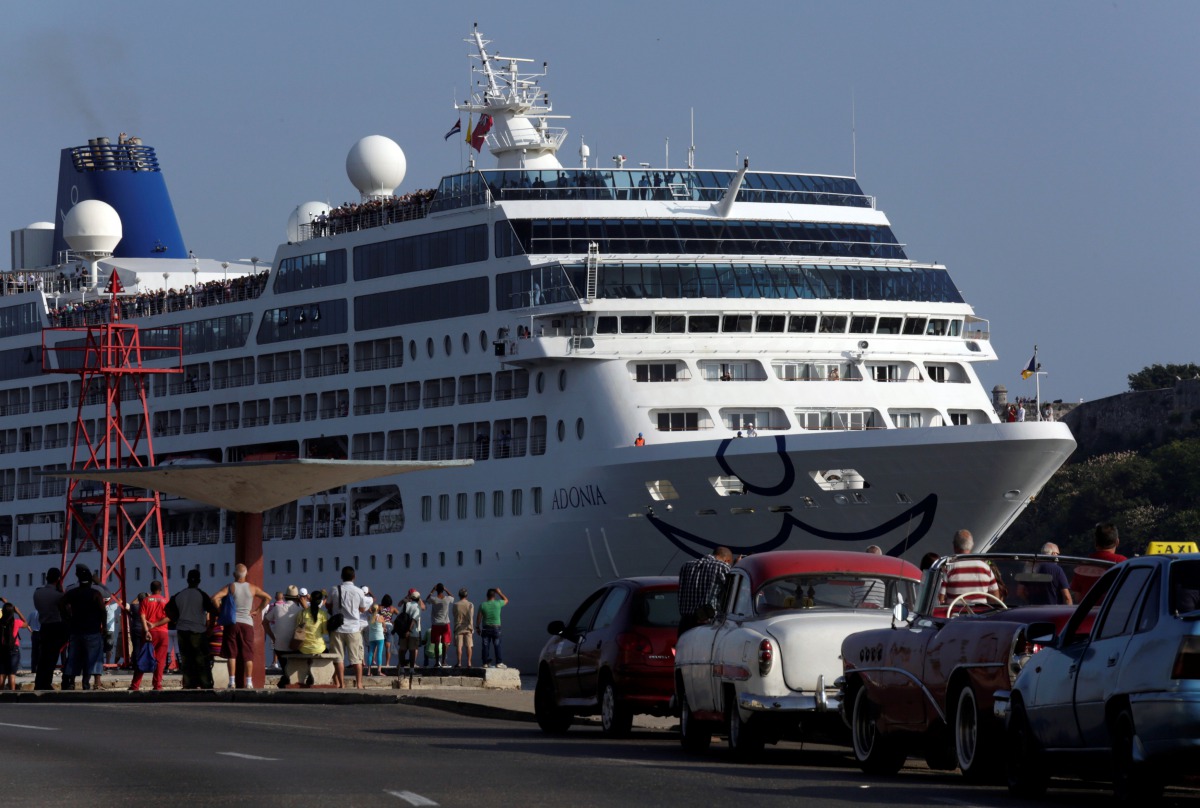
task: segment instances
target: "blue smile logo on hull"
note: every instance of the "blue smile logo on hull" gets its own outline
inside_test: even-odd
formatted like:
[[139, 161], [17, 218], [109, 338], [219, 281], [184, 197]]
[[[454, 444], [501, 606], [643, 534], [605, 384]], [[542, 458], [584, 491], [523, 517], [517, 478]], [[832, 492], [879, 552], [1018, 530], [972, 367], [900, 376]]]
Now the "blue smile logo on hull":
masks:
[[[911, 526], [900, 541], [885, 551], [888, 555], [899, 556], [924, 538], [932, 526], [937, 507], [937, 495], [932, 493], [906, 511], [875, 527], [860, 531], [834, 532], [808, 524], [789, 513], [783, 515], [781, 525], [775, 535], [758, 543], [735, 544], [727, 539], [719, 541], [696, 535], [668, 523], [653, 514], [646, 518], [662, 535], [681, 550], [695, 557], [705, 554], [720, 546], [727, 546], [736, 554], [749, 554], [782, 548], [797, 529], [814, 537], [828, 541], [860, 543], [877, 539], [907, 525]], [[746, 492], [771, 497], [779, 497], [789, 492], [795, 484], [796, 476], [794, 465], [786, 450], [786, 442], [784, 436], [775, 436], [776, 450], [782, 465], [781, 479], [777, 483], [765, 485], [748, 480], [735, 472], [724, 455], [733, 440], [727, 439], [720, 442], [715, 459], [725, 475], [739, 477]]]

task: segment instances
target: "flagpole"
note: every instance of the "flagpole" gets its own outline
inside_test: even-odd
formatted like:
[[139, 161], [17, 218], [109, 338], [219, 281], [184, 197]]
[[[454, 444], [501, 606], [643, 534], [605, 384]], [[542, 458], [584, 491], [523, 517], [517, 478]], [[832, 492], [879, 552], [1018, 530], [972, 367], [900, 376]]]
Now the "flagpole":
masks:
[[1035, 345], [1034, 353], [1035, 383], [1035, 398], [1036, 416], [1035, 420], [1041, 421], [1040, 395], [1040, 365], [1037, 361], [1037, 345]]

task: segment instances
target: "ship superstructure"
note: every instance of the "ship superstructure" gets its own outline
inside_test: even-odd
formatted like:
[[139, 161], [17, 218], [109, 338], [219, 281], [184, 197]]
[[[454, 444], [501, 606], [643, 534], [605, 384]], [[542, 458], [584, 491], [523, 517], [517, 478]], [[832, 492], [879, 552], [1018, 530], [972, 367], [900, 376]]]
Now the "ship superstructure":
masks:
[[[189, 258], [171, 226], [133, 228], [139, 239], [100, 264], [101, 278], [116, 271], [126, 292], [121, 317], [144, 326], [144, 345], [177, 326], [182, 333], [184, 373], [151, 379], [149, 424], [160, 463], [213, 463], [281, 457], [476, 461], [468, 468], [373, 481], [304, 498], [265, 515], [266, 588], [332, 586], [347, 563], [378, 593], [466, 585], [477, 602], [494, 585], [511, 597], [506, 644], [517, 662], [531, 662], [547, 620], [562, 616], [596, 585], [617, 575], [666, 573], [718, 544], [746, 553], [778, 548], [878, 546], [911, 559], [947, 549], [954, 529], [969, 527], [984, 548], [994, 542], [1075, 447], [1067, 427], [1054, 423], [999, 424], [974, 366], [995, 358], [987, 323], [964, 301], [944, 266], [910, 259], [883, 213], [854, 177], [734, 169], [562, 166], [548, 99], [518, 59], [493, 57], [475, 31], [481, 88], [462, 106], [499, 164], [447, 176], [431, 191], [393, 192], [403, 179], [403, 152], [384, 137], [357, 143], [347, 166], [364, 197], [355, 206], [300, 205], [270, 266]], [[0, 302], [0, 593], [25, 604], [61, 549], [65, 486], [36, 472], [66, 465], [78, 383], [41, 373], [41, 329], [106, 316], [89, 281], [43, 226], [14, 233], [14, 266]], [[171, 579], [196, 566], [213, 588], [224, 584], [233, 564], [231, 519], [201, 504], [162, 498]], [[138, 173], [161, 175], [151, 147], [96, 142], [64, 153], [62, 171], [89, 174], [88, 189], [118, 184], [121, 220], [138, 217]], [[133, 566], [128, 585], [148, 587], [151, 571]], [[165, 184], [152, 214], [161, 221]], [[126, 172], [119, 183], [96, 172]]]

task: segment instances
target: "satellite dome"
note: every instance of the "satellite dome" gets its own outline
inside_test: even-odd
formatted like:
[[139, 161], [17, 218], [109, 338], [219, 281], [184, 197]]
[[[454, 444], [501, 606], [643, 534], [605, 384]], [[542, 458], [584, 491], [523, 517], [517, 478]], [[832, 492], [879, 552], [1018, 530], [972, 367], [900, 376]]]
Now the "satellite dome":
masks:
[[29, 230], [54, 230], [55, 226], [52, 222], [41, 221], [32, 223], [25, 229]]
[[364, 197], [383, 196], [390, 196], [405, 178], [407, 164], [405, 156], [400, 146], [389, 138], [379, 135], [371, 135], [361, 139], [351, 148], [346, 160], [346, 169], [349, 179]]
[[75, 205], [66, 215], [63, 226], [63, 237], [72, 250], [82, 254], [103, 255], [111, 255], [116, 246], [122, 240], [123, 232], [121, 220], [116, 210], [107, 203], [97, 200], [84, 200]]
[[324, 214], [328, 214], [331, 209], [328, 204], [317, 201], [310, 201], [297, 206], [290, 216], [287, 225], [287, 241], [292, 244], [301, 240], [300, 226], [309, 225], [315, 219]]

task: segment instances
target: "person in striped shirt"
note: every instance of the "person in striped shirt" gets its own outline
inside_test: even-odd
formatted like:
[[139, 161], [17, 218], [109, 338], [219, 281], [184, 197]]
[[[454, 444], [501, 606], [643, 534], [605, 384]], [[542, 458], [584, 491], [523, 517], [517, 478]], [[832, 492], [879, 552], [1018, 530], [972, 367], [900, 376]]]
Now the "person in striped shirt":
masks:
[[[949, 604], [962, 595], [969, 601], [980, 601], [985, 599], [982, 595], [989, 594], [999, 598], [1000, 589], [992, 568], [982, 559], [949, 560], [943, 567], [940, 591], [940, 603]], [[967, 530], [963, 529], [956, 532], [953, 539], [954, 555], [970, 554], [973, 549], [973, 535]]]

